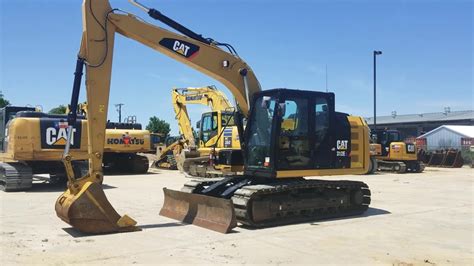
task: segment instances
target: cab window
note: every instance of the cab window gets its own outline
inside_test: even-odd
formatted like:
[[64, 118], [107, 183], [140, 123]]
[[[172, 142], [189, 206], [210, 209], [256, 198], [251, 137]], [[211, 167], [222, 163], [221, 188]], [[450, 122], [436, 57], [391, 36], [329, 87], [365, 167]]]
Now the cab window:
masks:
[[315, 107], [315, 151], [317, 152], [322, 142], [324, 142], [328, 133], [329, 125], [329, 112], [328, 103], [326, 98], [316, 98]]
[[201, 132], [201, 139], [204, 143], [208, 142], [211, 138], [217, 135], [218, 123], [217, 124], [218, 118], [217, 112], [212, 112], [214, 113], [210, 113], [203, 115], [202, 121]]
[[279, 147], [278, 170], [293, 169], [302, 169], [310, 167], [311, 155], [309, 147], [308, 117], [309, 117], [308, 99], [294, 98], [296, 99], [286, 99], [283, 103], [279, 103], [279, 114], [281, 118], [280, 127], [280, 133], [278, 139]]

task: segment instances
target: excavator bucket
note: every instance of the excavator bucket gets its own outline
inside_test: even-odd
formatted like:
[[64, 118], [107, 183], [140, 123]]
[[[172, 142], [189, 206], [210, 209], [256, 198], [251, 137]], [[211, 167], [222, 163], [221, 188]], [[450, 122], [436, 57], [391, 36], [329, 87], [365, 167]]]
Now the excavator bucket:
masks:
[[101, 184], [93, 182], [86, 182], [77, 193], [72, 193], [70, 188], [60, 196], [56, 202], [55, 207], [56, 212], [59, 218], [81, 232], [93, 234], [137, 231], [142, 230], [136, 226], [136, 221], [126, 215], [121, 217], [115, 210], [107, 199], [103, 190]]
[[237, 222], [232, 201], [231, 200], [202, 195], [171, 190], [164, 187], [164, 204], [160, 212], [160, 215], [177, 220], [185, 223], [192, 224], [222, 233], [227, 233], [237, 226]]

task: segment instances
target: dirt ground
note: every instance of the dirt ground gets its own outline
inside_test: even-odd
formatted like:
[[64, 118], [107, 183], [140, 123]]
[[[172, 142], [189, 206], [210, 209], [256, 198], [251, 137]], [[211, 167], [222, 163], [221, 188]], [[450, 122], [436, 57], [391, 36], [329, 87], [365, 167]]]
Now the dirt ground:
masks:
[[131, 176], [127, 175], [105, 176], [105, 192], [119, 214], [127, 214], [136, 219], [143, 230], [139, 232], [89, 236], [80, 234], [56, 217], [53, 205], [63, 189], [37, 182], [31, 191], [10, 193], [0, 192], [0, 264], [7, 265], [32, 263], [53, 265], [74, 264], [299, 264], [338, 264], [431, 265], [438, 264], [473, 265], [473, 170], [469, 168], [454, 169], [428, 168], [422, 174], [393, 174], [387, 173], [365, 176], [326, 177], [329, 179], [348, 179], [365, 181], [372, 191], [372, 207], [362, 216], [253, 230], [239, 227], [232, 234], [222, 234], [191, 225], [185, 225], [158, 215], [163, 202], [163, 187], [178, 189], [188, 180], [177, 171], [159, 170], [155, 173]]

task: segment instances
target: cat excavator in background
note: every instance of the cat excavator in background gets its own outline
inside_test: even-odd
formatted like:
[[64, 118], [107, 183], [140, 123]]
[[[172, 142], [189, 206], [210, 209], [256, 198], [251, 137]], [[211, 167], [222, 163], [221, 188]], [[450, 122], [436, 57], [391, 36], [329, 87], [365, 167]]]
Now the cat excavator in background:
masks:
[[[261, 91], [260, 85], [253, 71], [237, 54], [232, 46], [199, 35], [154, 9], [148, 8], [132, 0], [128, 1], [180, 33], [175, 33], [145, 22], [132, 14], [112, 8], [107, 0], [83, 0], [83, 35], [77, 61], [71, 104], [73, 109], [77, 106], [83, 69], [85, 65], [88, 107], [89, 170], [86, 176], [76, 176], [71, 162], [70, 145], [66, 145], [63, 159], [68, 175], [68, 189], [56, 200], [55, 209], [58, 217], [83, 233], [106, 233], [141, 230], [129, 215], [119, 215], [107, 199], [101, 185], [103, 178], [102, 166], [105, 128], [108, 106], [115, 32], [119, 33], [216, 79], [227, 87], [236, 100], [235, 122], [238, 128], [242, 154], [244, 159], [244, 174], [236, 176], [231, 175], [219, 181], [196, 181], [185, 185], [182, 192], [163, 188], [165, 197], [161, 215], [224, 233], [231, 231], [239, 222], [253, 227], [270, 226], [323, 218], [338, 217], [360, 214], [367, 210], [370, 203], [370, 190], [365, 183], [357, 181], [333, 181], [302, 178], [308, 176], [363, 174], [367, 172], [369, 163], [369, 138], [368, 127], [363, 118], [335, 112], [335, 97], [333, 93], [280, 89]], [[76, 121], [76, 112], [72, 109], [68, 118], [69, 127], [68, 136], [72, 136], [72, 126]], [[245, 130], [243, 125], [244, 117], [248, 118]]]
[[406, 143], [402, 140], [400, 131], [396, 130], [380, 129], [372, 131], [372, 141], [375, 142], [370, 144], [371, 156], [371, 162], [369, 173], [373, 173], [375, 170], [388, 171], [399, 173], [411, 172], [418, 173], [423, 172], [425, 167], [422, 161], [418, 159], [416, 143]]
[[[58, 114], [47, 114], [30, 107], [8, 106], [0, 109], [0, 189], [6, 191], [23, 191], [32, 188], [33, 178], [53, 184], [64, 184], [67, 180], [66, 172], [61, 161], [63, 150], [66, 144], [67, 116]], [[103, 167], [106, 171], [113, 172], [143, 174], [147, 172], [149, 165], [147, 157], [138, 154], [152, 151], [150, 144], [150, 133], [146, 130], [142, 130], [140, 124], [120, 123], [107, 122], [106, 127]], [[74, 159], [77, 173], [85, 172], [87, 167], [83, 162], [88, 159], [87, 150], [88, 141], [87, 134], [87, 103], [79, 104], [79, 116], [73, 127], [73, 133], [69, 139], [71, 155]]]
[[[30, 189], [33, 183], [33, 179], [39, 179], [54, 184], [64, 183], [67, 178], [65, 169], [61, 159], [66, 142], [67, 115], [46, 114], [31, 107], [7, 106], [0, 109], [0, 189], [6, 191], [22, 191]], [[81, 134], [86, 131], [86, 121], [80, 117], [72, 127], [73, 133], [69, 139], [71, 149], [71, 153], [74, 157], [75, 170], [79, 173], [87, 168], [81, 161], [88, 159], [87, 150], [87, 141], [86, 134]], [[48, 175], [38, 175], [40, 174], [50, 174]]]

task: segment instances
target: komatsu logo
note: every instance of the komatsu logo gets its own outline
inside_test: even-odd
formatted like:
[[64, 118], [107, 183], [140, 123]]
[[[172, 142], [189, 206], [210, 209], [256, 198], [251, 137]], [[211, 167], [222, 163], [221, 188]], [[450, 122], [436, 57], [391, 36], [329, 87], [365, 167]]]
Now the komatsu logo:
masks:
[[202, 99], [204, 97], [201, 95], [197, 95], [193, 96], [187, 96], [185, 97], [186, 101], [198, 101]]
[[[41, 145], [43, 149], [63, 149], [67, 143], [68, 133], [68, 125], [66, 121], [52, 118], [40, 118], [41, 141]], [[76, 149], [80, 148], [81, 127], [80, 120], [72, 128], [72, 132], [71, 137], [69, 140], [71, 149]]]
[[144, 143], [144, 139], [142, 139], [134, 137], [132, 138], [128, 133], [124, 133], [121, 138], [107, 138], [107, 144], [110, 145], [122, 145], [126, 146], [135, 145], [143, 145]]
[[163, 38], [159, 43], [159, 44], [168, 49], [186, 58], [191, 59], [198, 54], [199, 49], [200, 47], [191, 43], [184, 41], [175, 39], [167, 38]]

